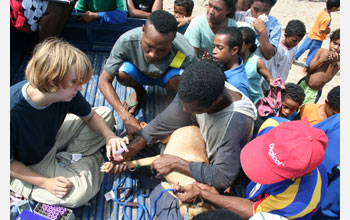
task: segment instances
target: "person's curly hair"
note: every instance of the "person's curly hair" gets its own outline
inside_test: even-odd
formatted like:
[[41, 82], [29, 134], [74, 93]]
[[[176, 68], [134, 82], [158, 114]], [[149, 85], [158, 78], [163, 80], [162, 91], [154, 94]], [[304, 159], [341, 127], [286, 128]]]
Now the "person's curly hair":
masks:
[[292, 20], [290, 21], [289, 21], [285, 29], [285, 32], [289, 37], [294, 36], [304, 37], [304, 36], [306, 33], [306, 29], [305, 25], [302, 21], [298, 20]]
[[206, 60], [200, 60], [202, 61], [195, 62], [187, 66], [180, 77], [178, 88], [178, 94], [180, 99], [185, 102], [192, 102], [197, 100], [199, 106], [208, 107], [223, 93], [225, 86], [225, 76], [223, 71], [217, 64], [212, 61]]
[[337, 87], [332, 88], [329, 92], [327, 96], [329, 106], [334, 110], [339, 113], [340, 111], [340, 86], [335, 86]]
[[176, 33], [177, 31], [177, 27], [178, 23], [176, 19], [173, 15], [166, 11], [162, 10], [156, 10], [150, 14], [147, 20], [147, 23], [152, 24], [158, 32], [163, 33], [161, 34], [166, 34], [174, 32]]
[[335, 41], [339, 39], [340, 39], [340, 29], [339, 28], [335, 30], [331, 33], [330, 37], [330, 41]]
[[294, 83], [287, 83], [286, 85], [285, 83], [285, 88], [286, 89], [282, 90], [282, 100], [288, 98], [296, 102], [300, 105], [304, 102], [305, 96], [304, 90], [301, 87], [301, 86]]

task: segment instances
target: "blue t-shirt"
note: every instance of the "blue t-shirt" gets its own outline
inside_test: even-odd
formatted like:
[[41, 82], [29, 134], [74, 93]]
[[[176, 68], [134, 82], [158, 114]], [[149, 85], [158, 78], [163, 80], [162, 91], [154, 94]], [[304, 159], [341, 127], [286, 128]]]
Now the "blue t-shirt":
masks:
[[45, 106], [39, 106], [32, 102], [27, 95], [26, 91], [29, 84], [27, 81], [22, 81], [10, 87], [10, 160], [14, 159], [22, 162], [26, 165], [31, 165], [40, 162], [51, 149], [55, 143], [56, 135], [64, 120], [68, 112], [83, 117], [89, 116], [92, 112], [91, 106], [79, 92], [77, 94], [70, 102], [58, 102]]
[[[307, 175], [297, 178], [293, 181], [289, 179], [273, 184], [259, 184], [252, 181], [248, 184], [246, 192], [246, 198], [254, 201], [254, 213], [259, 212], [267, 212], [285, 217], [289, 219], [301, 219], [306, 220], [311, 219], [317, 209], [319, 209], [321, 205], [320, 201], [322, 201], [326, 193], [328, 182], [328, 178], [325, 166], [322, 164], [310, 173], [312, 175]], [[271, 117], [264, 122], [259, 129], [258, 136], [263, 135], [282, 123], [288, 123], [289, 120], [279, 117]]]
[[318, 219], [322, 217], [325, 219], [340, 219], [340, 113], [338, 113], [312, 126], [321, 129], [325, 132], [328, 138], [327, 148], [326, 149], [323, 163], [326, 168], [328, 173], [332, 175], [324, 200], [322, 202], [320, 210], [318, 210], [317, 215]]
[[249, 84], [248, 80], [247, 75], [243, 61], [241, 57], [237, 57], [239, 58], [240, 65], [232, 69], [224, 71], [224, 72], [226, 79], [227, 82], [234, 86], [242, 92], [249, 98]]

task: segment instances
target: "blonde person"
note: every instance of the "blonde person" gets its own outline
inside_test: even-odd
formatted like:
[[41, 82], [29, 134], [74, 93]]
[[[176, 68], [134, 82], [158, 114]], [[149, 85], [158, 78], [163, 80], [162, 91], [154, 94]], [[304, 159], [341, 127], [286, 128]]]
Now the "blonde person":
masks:
[[92, 109], [90, 105], [81, 94], [82, 86], [90, 80], [92, 73], [92, 68], [89, 59], [83, 52], [66, 42], [56, 38], [49, 38], [36, 46], [32, 57], [25, 70], [26, 79], [10, 87], [11, 102], [10, 118], [10, 189], [28, 199], [49, 204], [58, 204], [68, 207], [77, 207], [83, 205], [99, 192], [104, 175], [98, 170], [104, 160], [100, 150], [107, 143], [106, 152], [108, 158], [116, 157], [116, 151], [122, 147], [126, 147], [124, 140], [116, 136], [112, 130], [115, 120], [109, 108], [103, 107]]

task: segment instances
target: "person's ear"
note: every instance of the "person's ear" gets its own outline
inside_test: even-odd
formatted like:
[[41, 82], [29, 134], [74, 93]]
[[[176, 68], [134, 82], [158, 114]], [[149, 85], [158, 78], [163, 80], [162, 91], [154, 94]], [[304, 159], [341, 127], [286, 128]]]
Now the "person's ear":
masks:
[[145, 31], [145, 24], [142, 24], [142, 35]]
[[329, 105], [329, 100], [326, 98], [324, 102], [325, 102], [326, 105]]
[[288, 37], [287, 33], [284, 33], [284, 37], [287, 38]]
[[238, 46], [234, 46], [231, 50], [231, 54], [233, 55], [237, 55], [239, 52], [240, 48]]

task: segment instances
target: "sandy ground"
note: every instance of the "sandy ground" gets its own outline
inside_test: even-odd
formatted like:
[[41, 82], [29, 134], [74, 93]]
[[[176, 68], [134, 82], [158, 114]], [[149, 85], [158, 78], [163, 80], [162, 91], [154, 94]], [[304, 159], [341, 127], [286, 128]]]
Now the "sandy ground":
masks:
[[[282, 25], [282, 33], [286, 26], [289, 21], [294, 19], [298, 19], [304, 22], [306, 28], [307, 34], [310, 30], [318, 14], [322, 9], [326, 7], [326, 2], [311, 2], [307, 0], [278, 0], [275, 6], [271, 9], [270, 15], [275, 16]], [[304, 75], [302, 71], [303, 67], [303, 63], [309, 51], [306, 51], [292, 67], [292, 69], [290, 70], [287, 82], [292, 82], [297, 83]], [[338, 85], [340, 85], [340, 77], [339, 72], [330, 82], [325, 85], [322, 95], [318, 103], [323, 103], [327, 95], [329, 90]], [[193, 16], [197, 16], [206, 12], [206, 7], [209, 0], [194, 0], [194, 5]], [[330, 28], [333, 30], [340, 28], [340, 13], [331, 13], [332, 19]], [[173, 4], [174, 0], [164, 0], [163, 4], [163, 9], [173, 13]], [[323, 42], [322, 48], [328, 49], [329, 45], [329, 37]], [[301, 45], [302, 41], [298, 44]], [[282, 35], [283, 38], [283, 32]]]

